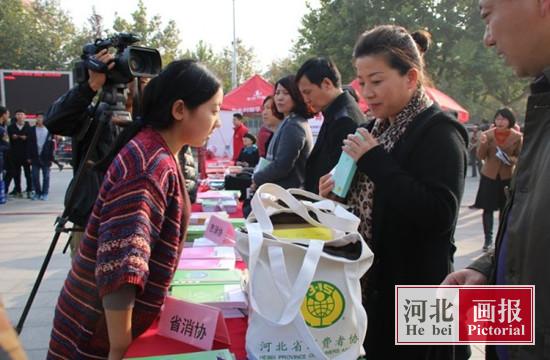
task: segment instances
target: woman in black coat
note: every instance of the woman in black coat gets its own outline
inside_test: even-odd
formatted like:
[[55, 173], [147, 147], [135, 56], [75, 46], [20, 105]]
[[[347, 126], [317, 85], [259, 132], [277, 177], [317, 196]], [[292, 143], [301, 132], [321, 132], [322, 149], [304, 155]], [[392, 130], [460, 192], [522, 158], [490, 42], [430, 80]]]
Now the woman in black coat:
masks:
[[[347, 200], [361, 219], [360, 232], [375, 254], [374, 263], [362, 280], [363, 301], [369, 320], [365, 346], [367, 359], [459, 359], [457, 349], [447, 346], [395, 346], [395, 285], [439, 285], [451, 269], [454, 250], [453, 239], [467, 166], [467, 132], [451, 115], [444, 112], [426, 96], [423, 85], [425, 80], [422, 53], [427, 49], [428, 39], [420, 34], [414, 34], [421, 41], [419, 45], [405, 29], [395, 26], [380, 26], [361, 35], [354, 49], [355, 64], [363, 95], [376, 119], [359, 130], [360, 136], [350, 134], [344, 142], [344, 150], [357, 162], [358, 170]], [[330, 174], [320, 179], [320, 195], [328, 196], [334, 185]]]

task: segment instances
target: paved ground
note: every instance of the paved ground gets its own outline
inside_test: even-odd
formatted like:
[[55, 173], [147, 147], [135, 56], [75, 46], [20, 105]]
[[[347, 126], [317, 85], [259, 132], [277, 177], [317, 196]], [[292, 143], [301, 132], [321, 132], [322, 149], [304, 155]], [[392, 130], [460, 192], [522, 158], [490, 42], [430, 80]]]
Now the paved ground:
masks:
[[[11, 200], [6, 204], [0, 206], [0, 293], [12, 322], [16, 323], [19, 318], [53, 236], [55, 219], [63, 210], [63, 197], [72, 173], [70, 169], [60, 172], [52, 169], [50, 197], [48, 201], [32, 201], [24, 199]], [[62, 235], [36, 298], [30, 312], [21, 335], [22, 342], [31, 360], [45, 359], [56, 299], [70, 265], [69, 255], [60, 253], [66, 243], [67, 235]], [[481, 211], [468, 209], [467, 205], [473, 204], [478, 184], [478, 178], [468, 178], [465, 195], [462, 203], [456, 236], [458, 249], [455, 260], [457, 269], [462, 268], [480, 255], [483, 240], [481, 221]], [[482, 347], [473, 347], [474, 353], [471, 359], [484, 359]]]

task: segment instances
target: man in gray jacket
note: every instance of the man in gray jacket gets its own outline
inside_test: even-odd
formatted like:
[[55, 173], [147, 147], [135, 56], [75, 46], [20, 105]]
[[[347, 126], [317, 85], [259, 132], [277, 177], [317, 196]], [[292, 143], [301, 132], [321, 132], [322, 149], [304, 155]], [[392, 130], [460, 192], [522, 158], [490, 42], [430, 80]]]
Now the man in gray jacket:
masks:
[[508, 202], [503, 214], [494, 252], [488, 253], [465, 269], [451, 274], [445, 279], [444, 284], [473, 285], [489, 284], [508, 285], [536, 285], [535, 314], [535, 346], [487, 346], [487, 359], [529, 360], [550, 358], [550, 262], [549, 255], [550, 241], [550, 223], [547, 218], [550, 207], [550, 10], [550, 0], [480, 0], [481, 16], [486, 24], [484, 40], [487, 46], [494, 46], [519, 77], [532, 77], [531, 94], [528, 100], [525, 124], [524, 144], [519, 159]]

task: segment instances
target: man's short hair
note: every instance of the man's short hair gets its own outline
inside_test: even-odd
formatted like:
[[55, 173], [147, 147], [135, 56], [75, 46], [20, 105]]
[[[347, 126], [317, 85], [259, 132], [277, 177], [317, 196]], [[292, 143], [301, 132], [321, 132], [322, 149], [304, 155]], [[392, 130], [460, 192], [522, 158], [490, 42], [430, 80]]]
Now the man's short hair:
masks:
[[234, 118], [238, 118], [237, 119], [242, 121], [243, 117], [244, 116], [240, 113], [234, 113], [233, 116]]
[[6, 112], [7, 114], [8, 109], [6, 107], [2, 106], [0, 106], [0, 116], [3, 116]]
[[14, 114], [21, 113], [25, 113], [26, 115], [26, 111], [23, 109], [18, 109], [14, 112]]
[[319, 86], [320, 86], [324, 78], [329, 79], [335, 87], [341, 87], [341, 75], [335, 64], [329, 58], [323, 57], [315, 57], [307, 60], [299, 69], [296, 75], [296, 82], [299, 82], [302, 77], [306, 76], [310, 82]]

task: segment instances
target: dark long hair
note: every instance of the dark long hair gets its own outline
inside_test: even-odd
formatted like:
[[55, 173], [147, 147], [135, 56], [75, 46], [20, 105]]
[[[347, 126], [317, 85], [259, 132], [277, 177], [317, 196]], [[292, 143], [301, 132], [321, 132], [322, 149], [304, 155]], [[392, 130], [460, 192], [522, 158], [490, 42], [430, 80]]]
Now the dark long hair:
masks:
[[201, 64], [194, 60], [187, 59], [174, 61], [164, 68], [161, 73], [147, 84], [144, 91], [142, 107], [142, 115], [120, 133], [111, 152], [95, 166], [99, 171], [106, 171], [113, 159], [124, 146], [145, 126], [149, 126], [157, 130], [169, 129], [174, 123], [174, 119], [172, 115], [172, 105], [178, 100], [183, 100], [187, 109], [193, 110], [209, 100], [220, 90], [221, 83], [216, 76]]
[[410, 69], [414, 68], [419, 71], [419, 84], [428, 86], [430, 81], [425, 71], [424, 54], [429, 48], [431, 41], [431, 35], [426, 31], [422, 30], [411, 34], [403, 27], [394, 25], [382, 25], [365, 32], [360, 36], [355, 45], [353, 53], [354, 60], [365, 56], [380, 55], [384, 57], [390, 67], [398, 71], [403, 77]]
[[498, 110], [497, 110], [493, 119], [493, 124], [495, 120], [499, 115], [507, 119], [509, 123], [507, 128], [512, 128], [515, 126], [516, 120], [515, 116], [513, 112], [510, 108], [502, 108]]
[[[289, 94], [294, 103], [294, 107], [291, 111], [307, 119], [313, 117], [315, 113], [311, 109], [304, 101], [302, 96], [296, 84], [295, 77], [294, 75], [289, 75], [284, 77], [277, 81], [274, 87], [275, 92], [279, 84], [288, 91]], [[277, 114], [282, 114], [275, 108], [275, 102], [273, 102], [273, 112], [278, 118]]]

